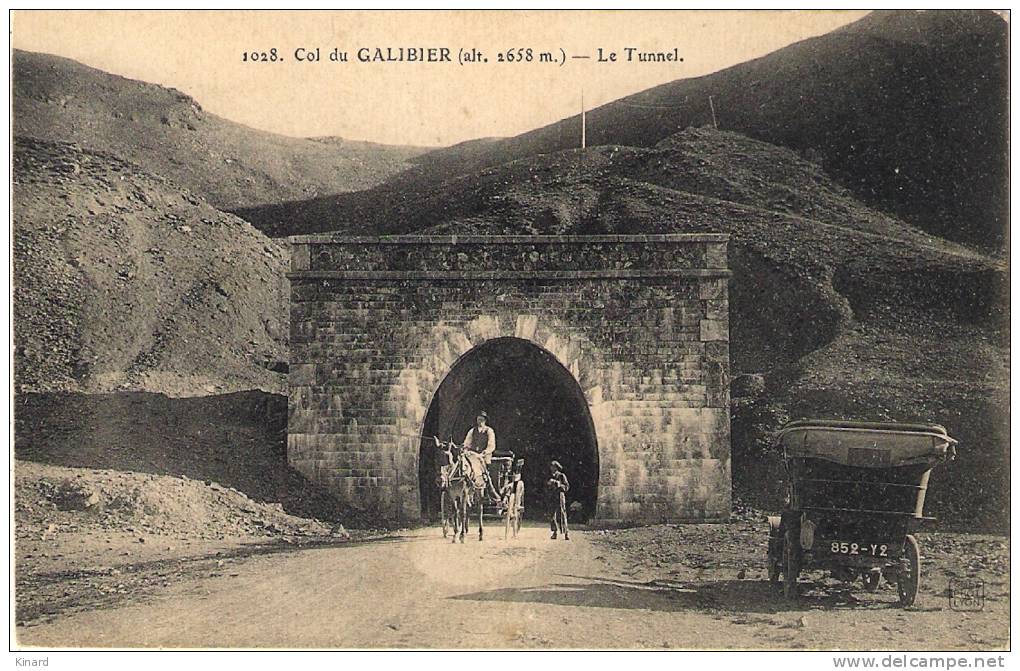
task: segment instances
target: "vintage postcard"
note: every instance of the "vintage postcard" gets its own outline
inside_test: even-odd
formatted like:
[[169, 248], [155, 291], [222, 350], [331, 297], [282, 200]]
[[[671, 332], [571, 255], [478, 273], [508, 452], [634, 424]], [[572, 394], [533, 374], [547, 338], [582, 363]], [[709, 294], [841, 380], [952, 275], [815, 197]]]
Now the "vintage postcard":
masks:
[[10, 13], [13, 375], [13, 650], [38, 665], [54, 648], [843, 651], [835, 665], [939, 666], [938, 650], [970, 654], [971, 666], [1001, 666], [1010, 641], [1009, 11], [25, 11]]

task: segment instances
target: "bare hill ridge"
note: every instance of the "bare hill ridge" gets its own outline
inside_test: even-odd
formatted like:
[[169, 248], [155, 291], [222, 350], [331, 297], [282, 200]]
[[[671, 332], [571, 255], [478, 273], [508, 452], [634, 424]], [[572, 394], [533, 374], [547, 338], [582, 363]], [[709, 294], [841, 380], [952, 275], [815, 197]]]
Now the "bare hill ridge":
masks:
[[287, 357], [285, 250], [237, 217], [219, 211], [191, 193], [118, 158], [67, 144], [17, 138], [14, 149], [13, 219], [15, 359], [15, 382], [17, 391], [111, 391], [123, 388], [164, 392], [176, 396], [258, 388], [270, 391], [282, 390], [285, 380], [270, 368]]
[[[715, 103], [719, 127], [815, 157], [824, 169], [868, 205], [892, 213], [917, 227], [948, 238], [996, 248], [1004, 241], [1008, 222], [1008, 24], [988, 11], [878, 12], [832, 33], [793, 44], [771, 54], [703, 77], [674, 81], [590, 110], [587, 115], [587, 144], [649, 147], [685, 128], [712, 124], [709, 95]], [[483, 143], [466, 143], [417, 157], [415, 169], [392, 179], [394, 191], [421, 189], [449, 178], [522, 158], [576, 147], [580, 136], [580, 117], [573, 117], [515, 137]], [[301, 218], [301, 205], [290, 208]]]
[[[614, 184], [644, 184], [800, 219], [822, 228], [835, 227], [940, 247], [977, 258], [987, 258], [981, 253], [931, 234], [861, 202], [850, 190], [831, 178], [819, 164], [802, 158], [797, 152], [732, 132], [690, 127], [666, 137], [652, 147], [601, 145], [583, 151], [574, 149], [528, 157], [434, 182], [404, 181], [381, 185], [369, 190], [246, 210], [238, 213], [272, 237], [310, 232], [373, 233], [412, 233], [464, 219], [484, 221], [489, 232], [529, 229], [536, 233], [551, 233], [581, 226], [608, 233], [631, 225], [624, 217], [611, 214], [620, 205], [609, 192], [600, 196], [597, 192]], [[789, 239], [782, 247], [796, 251], [797, 239]], [[704, 220], [708, 229], [719, 224], [713, 220]]]
[[349, 141], [338, 138], [293, 138], [253, 129], [206, 112], [196, 100], [176, 90], [120, 77], [57, 56], [15, 50], [13, 56], [13, 135], [79, 144], [84, 148], [110, 153], [136, 164], [152, 174], [162, 175], [206, 198], [215, 207], [225, 210], [367, 188], [410, 166], [408, 160], [423, 149]]

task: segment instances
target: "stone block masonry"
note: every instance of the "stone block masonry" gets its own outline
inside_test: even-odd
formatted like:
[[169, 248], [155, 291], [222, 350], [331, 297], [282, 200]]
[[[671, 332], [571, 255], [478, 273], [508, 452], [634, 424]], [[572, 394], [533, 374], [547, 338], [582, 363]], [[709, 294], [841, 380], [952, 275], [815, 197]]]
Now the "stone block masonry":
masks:
[[418, 467], [422, 425], [434, 394], [455, 363], [474, 348], [496, 338], [523, 338], [551, 354], [577, 381], [595, 429], [598, 470], [596, 518], [604, 522], [717, 521], [727, 519], [730, 507], [729, 345], [727, 236], [714, 234], [630, 236], [500, 236], [360, 237], [304, 236], [292, 237], [288, 459], [302, 474], [334, 491], [344, 504], [382, 520], [410, 524], [421, 519]]

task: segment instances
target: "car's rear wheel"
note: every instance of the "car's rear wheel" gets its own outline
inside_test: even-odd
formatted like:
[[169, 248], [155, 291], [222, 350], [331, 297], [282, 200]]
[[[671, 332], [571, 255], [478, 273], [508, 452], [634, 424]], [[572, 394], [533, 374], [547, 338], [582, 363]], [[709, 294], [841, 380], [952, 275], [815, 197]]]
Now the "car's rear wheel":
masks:
[[915, 601], [919, 591], [920, 575], [920, 551], [917, 539], [909, 533], [904, 540], [904, 554], [905, 566], [900, 572], [898, 578], [898, 591], [900, 604], [905, 607], [911, 606]]

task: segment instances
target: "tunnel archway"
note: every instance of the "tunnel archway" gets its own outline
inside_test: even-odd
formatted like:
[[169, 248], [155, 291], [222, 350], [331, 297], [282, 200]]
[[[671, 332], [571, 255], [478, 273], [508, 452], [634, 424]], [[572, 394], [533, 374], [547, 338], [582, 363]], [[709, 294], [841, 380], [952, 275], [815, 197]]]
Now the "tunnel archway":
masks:
[[[567, 504], [580, 503], [580, 518], [595, 517], [599, 476], [598, 449], [594, 426], [587, 402], [574, 376], [549, 352], [528, 340], [514, 337], [502, 337], [489, 340], [468, 351], [455, 362], [435, 393], [425, 416], [422, 435], [462, 443], [479, 410], [486, 410], [497, 437], [497, 452], [510, 451], [526, 460], [523, 472], [526, 490], [526, 518], [541, 519], [545, 513], [544, 484], [549, 476], [549, 462], [555, 458], [562, 463], [571, 483]], [[437, 452], [431, 440], [423, 440], [419, 461], [419, 482], [422, 517], [428, 521], [437, 520], [440, 502], [436, 481], [438, 470]]]

